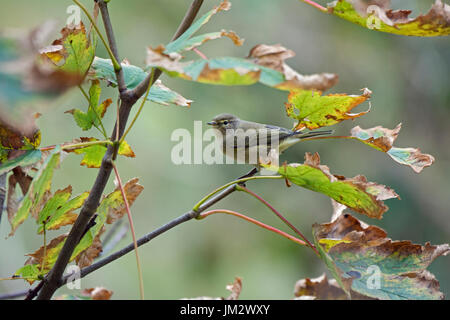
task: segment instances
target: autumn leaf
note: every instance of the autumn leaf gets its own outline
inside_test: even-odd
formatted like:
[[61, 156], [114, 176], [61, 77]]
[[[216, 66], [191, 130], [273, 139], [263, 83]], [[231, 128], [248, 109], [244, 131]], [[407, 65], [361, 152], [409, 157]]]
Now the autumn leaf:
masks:
[[[33, 253], [26, 255], [31, 258], [27, 260], [26, 265], [35, 265], [40, 274], [44, 274], [48, 272], [52, 267], [56, 261], [58, 257], [59, 253], [63, 246], [68, 234], [63, 234], [51, 240], [45, 247], [43, 246]], [[18, 275], [21, 269], [20, 268], [16, 273]]]
[[87, 112], [84, 112], [78, 109], [72, 109], [65, 112], [73, 115], [74, 119], [79, 127], [83, 130], [88, 130], [92, 128], [92, 126], [99, 128], [100, 124], [100, 120], [104, 117], [108, 107], [111, 105], [112, 101], [110, 98], [100, 103], [101, 88], [98, 80], [93, 80], [89, 92], [89, 103]]
[[368, 129], [363, 129], [358, 126], [353, 128], [351, 131], [351, 136], [355, 139], [360, 141], [370, 146], [375, 149], [386, 153], [395, 161], [401, 164], [409, 166], [417, 173], [419, 173], [426, 167], [431, 166], [434, 161], [434, 157], [428, 154], [421, 153], [420, 149], [414, 148], [399, 148], [392, 146], [397, 137], [401, 128], [401, 123], [397, 127], [392, 130], [384, 128], [380, 126]]
[[423, 246], [414, 244], [409, 241], [392, 241], [381, 228], [364, 224], [349, 214], [345, 213], [337, 218], [334, 222], [313, 226], [315, 244], [328, 268], [344, 291], [351, 295], [351, 290], [366, 296], [379, 299], [399, 300], [432, 299], [443, 299], [443, 295], [439, 290], [439, 283], [426, 269], [437, 257], [449, 254], [450, 246], [446, 244], [434, 246], [427, 243]]
[[102, 287], [98, 287], [94, 288], [85, 289], [82, 291], [82, 295], [90, 298], [93, 300], [110, 300], [111, 296], [113, 295], [113, 291], [107, 290], [106, 288]]
[[410, 36], [419, 36], [424, 37], [450, 35], [450, 6], [444, 3], [440, 0], [436, 0], [427, 14], [419, 16], [415, 18], [409, 18], [411, 10], [392, 10], [390, 7], [390, 1], [384, 0], [371, 0], [367, 1], [357, 0], [337, 0], [328, 4], [328, 12], [344, 19], [372, 30], [376, 30], [396, 34]]
[[[112, 223], [123, 216], [126, 210], [120, 189], [116, 187], [116, 190], [104, 197], [97, 210], [97, 216], [95, 220], [95, 224], [84, 236], [73, 252], [71, 260], [77, 258], [80, 254], [84, 255], [77, 261], [84, 266], [88, 266], [88, 263], [92, 263], [93, 259], [101, 252], [101, 244], [99, 237], [103, 231], [105, 223]], [[143, 191], [143, 186], [138, 184], [139, 178], [133, 178], [124, 185], [124, 189], [130, 206], [132, 205], [137, 197]]]
[[11, 226], [11, 231], [9, 236], [13, 235], [18, 226], [23, 223], [30, 213], [36, 218], [42, 206], [46, 201], [49, 195], [54, 169], [60, 164], [61, 147], [57, 145], [44, 162], [41, 168], [33, 179], [30, 187], [26, 195], [25, 195], [16, 212], [8, 212], [8, 216]]
[[110, 300], [111, 297], [113, 293], [113, 291], [108, 290], [105, 288], [101, 287], [97, 287], [95, 288], [83, 289], [81, 293], [81, 295], [74, 295], [64, 294], [57, 297], [53, 300]]
[[[335, 279], [328, 280], [325, 273], [319, 277], [312, 279], [307, 278], [299, 280], [295, 285], [294, 293], [296, 297], [295, 299], [304, 300], [347, 300], [348, 297], [344, 290], [340, 287]], [[356, 292], [352, 291], [351, 296], [352, 300], [371, 300], [374, 299], [360, 294]]]
[[[108, 210], [106, 223], [112, 224], [123, 217], [126, 213], [126, 207], [121, 194], [120, 188], [116, 188], [116, 190], [108, 196], [105, 200], [109, 205], [109, 210]], [[124, 190], [130, 207], [143, 190], [145, 188], [137, 182], [140, 180], [137, 178], [133, 178], [124, 185]]]
[[366, 88], [361, 95], [331, 94], [325, 96], [316, 91], [291, 91], [288, 98], [288, 103], [285, 103], [287, 115], [291, 118], [298, 120], [295, 130], [299, 130], [304, 128], [315, 129], [336, 124], [342, 121], [359, 117], [368, 113], [370, 109], [366, 111], [358, 113], [348, 113], [353, 109], [371, 97], [371, 91]]
[[72, 192], [71, 185], [65, 189], [56, 191], [50, 199], [46, 203], [39, 215], [38, 223], [40, 224], [38, 231], [38, 233], [42, 233], [44, 228], [43, 222], [45, 221], [45, 230], [56, 230], [63, 226], [70, 225], [74, 223], [78, 215], [73, 212], [77, 209], [81, 208], [89, 194], [89, 192], [85, 192], [69, 200]]
[[235, 280], [232, 284], [226, 286], [226, 289], [231, 292], [229, 296], [225, 298], [226, 297], [212, 297], [204, 296], [192, 298], [183, 298], [180, 300], [238, 300], [242, 289], [242, 281], [240, 277], [236, 277]]
[[0, 166], [0, 172], [4, 173], [18, 166], [27, 166], [39, 161], [39, 151], [36, 150], [41, 142], [41, 133], [35, 123], [35, 116], [31, 115], [24, 117], [22, 123], [15, 122], [4, 111], [0, 110], [0, 162], [3, 162]]
[[360, 175], [353, 178], [344, 178], [346, 177], [331, 174], [328, 167], [320, 164], [320, 158], [318, 153], [312, 154], [306, 152], [304, 164], [293, 163], [280, 167], [264, 166], [271, 170], [275, 170], [282, 176], [297, 185], [310, 190], [322, 193], [353, 210], [372, 218], [381, 219], [384, 212], [388, 211], [388, 207], [384, 204], [383, 200], [398, 198], [398, 195], [391, 189], [386, 186], [367, 181], [365, 177]]
[[95, 237], [91, 245], [85, 250], [78, 255], [75, 260], [77, 265], [81, 268], [83, 268], [92, 264], [95, 259], [99, 256], [102, 251], [102, 243], [100, 237], [104, 231], [105, 230], [104, 226], [100, 231]]
[[[73, 152], [77, 154], [82, 154], [83, 158], [80, 164], [88, 167], [89, 168], [100, 168], [102, 161], [103, 157], [104, 157], [107, 150], [107, 146], [98, 144], [99, 145], [93, 145], [81, 148], [73, 149], [68, 149], [67, 152]], [[133, 158], [135, 157], [135, 155], [131, 148], [126, 141], [123, 141], [119, 147], [118, 154], [121, 155]], [[99, 141], [94, 138], [88, 138], [82, 137], [79, 141], [84, 142]]]
[[202, 83], [220, 85], [251, 85], [259, 82], [268, 86], [282, 90], [290, 90], [294, 89], [309, 90], [326, 90], [332, 87], [337, 81], [338, 77], [334, 74], [325, 73], [305, 76], [298, 73], [284, 63], [285, 59], [294, 56], [293, 52], [279, 45], [272, 46], [264, 45], [259, 45], [253, 48], [248, 58], [225, 57], [221, 57], [183, 62], [180, 55], [167, 54], [165, 47], [160, 45], [156, 48], [147, 47], [147, 58], [146, 63], [148, 68], [155, 67], [159, 68], [170, 76], [198, 82]]
[[31, 112], [23, 113], [24, 107], [37, 98], [45, 98], [52, 97], [61, 93], [72, 87], [81, 83], [83, 79], [80, 75], [57, 68], [48, 58], [42, 56], [40, 53], [41, 48], [45, 45], [44, 43], [53, 30], [55, 24], [47, 22], [32, 30], [26, 35], [19, 36], [15, 33], [2, 32], [0, 35], [0, 109], [4, 110], [8, 110], [8, 115], [22, 122], [27, 114]]
[[[163, 105], [175, 104], [176, 105], [189, 107], [193, 101], [185, 98], [163, 85], [159, 79], [153, 85], [150, 90], [147, 100]], [[115, 72], [111, 60], [95, 57], [92, 66], [94, 76], [100, 79], [105, 80], [110, 84], [117, 87], [117, 82]], [[122, 68], [124, 74], [125, 84], [127, 88], [131, 90], [137, 87], [149, 74], [142, 69], [129, 63], [121, 62]]]
[[92, 44], [86, 33], [84, 24], [80, 21], [80, 25], [75, 25], [65, 26], [61, 31], [62, 37], [54, 41], [51, 46], [41, 49], [41, 53], [46, 56], [62, 70], [68, 72], [79, 74], [84, 77], [86, 74], [94, 58], [95, 52], [95, 44]]

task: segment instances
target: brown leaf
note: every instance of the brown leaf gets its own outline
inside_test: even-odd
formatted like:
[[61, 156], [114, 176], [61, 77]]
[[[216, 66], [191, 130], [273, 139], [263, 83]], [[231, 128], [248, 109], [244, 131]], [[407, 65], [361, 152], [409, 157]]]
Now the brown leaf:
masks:
[[305, 90], [315, 89], [316, 90], [324, 91], [330, 88], [336, 84], [338, 80], [337, 74], [325, 73], [304, 76], [298, 73], [283, 62], [283, 61], [296, 55], [292, 50], [287, 49], [279, 44], [273, 45], [260, 44], [253, 47], [250, 51], [249, 56], [255, 63], [278, 71], [284, 74], [286, 80], [284, 83], [277, 85], [280, 87], [289, 87], [293, 89], [297, 89], [301, 88]]
[[85, 267], [90, 266], [93, 262], [100, 254], [102, 251], [102, 243], [100, 237], [105, 230], [105, 229], [104, 225], [101, 230], [94, 239], [91, 246], [79, 254], [76, 258], [76, 263], [81, 269]]
[[94, 300], [110, 300], [111, 296], [113, 295], [113, 291], [107, 290], [106, 288], [102, 287], [98, 287], [94, 288], [85, 289], [82, 291], [82, 295], [89, 297], [90, 297]]
[[[435, 245], [428, 243], [422, 246], [406, 240], [394, 241], [389, 238], [384, 230], [376, 226], [363, 223], [348, 213], [344, 213], [332, 222], [313, 226], [315, 241], [332, 261], [337, 271], [333, 275], [338, 274], [341, 280], [349, 280], [352, 289], [370, 297], [382, 299], [410, 299], [415, 298], [440, 299], [444, 296], [439, 291], [439, 284], [426, 269], [437, 257], [447, 255], [450, 251], [449, 244]], [[373, 265], [378, 266], [381, 287], [376, 289], [367, 287], [366, 281], [372, 273], [368, 271], [368, 267]], [[331, 262], [327, 262], [327, 266], [330, 268]], [[357, 285], [353, 284], [357, 280]]]
[[[302, 300], [347, 300], [348, 298], [347, 294], [344, 291], [337, 283], [335, 279], [328, 280], [325, 273], [319, 277], [312, 279], [308, 278], [299, 280], [295, 285], [294, 293], [297, 299]], [[365, 296], [353, 291], [351, 291], [352, 300], [375, 300], [372, 298]]]
[[[46, 270], [56, 261], [52, 261], [48, 259], [49, 256], [53, 256], [52, 253], [52, 249], [56, 248], [57, 247], [63, 242], [64, 242], [68, 235], [69, 234], [63, 234], [51, 240], [49, 244], [47, 244], [44, 250], [44, 246], [43, 246], [33, 253], [32, 254], [28, 254], [26, 255], [30, 257], [25, 264], [37, 264], [41, 265], [43, 262], [44, 254], [45, 252], [45, 261], [44, 270]], [[57, 255], [56, 257], [52, 258], [56, 259]]]
[[[106, 223], [111, 224], [123, 217], [124, 214], [126, 214], [126, 207], [123, 201], [121, 192], [118, 186], [114, 192], [116, 198], [117, 196], [121, 204], [118, 207], [110, 208], [108, 212], [107, 217]], [[137, 182], [140, 180], [138, 178], [134, 178], [129, 181], [123, 186], [125, 191], [129, 205], [130, 207], [143, 190], [145, 188]]]
[[232, 293], [224, 300], [238, 300], [241, 292], [242, 290], [242, 282], [240, 277], [236, 277], [234, 283], [226, 286], [226, 289], [230, 291]]

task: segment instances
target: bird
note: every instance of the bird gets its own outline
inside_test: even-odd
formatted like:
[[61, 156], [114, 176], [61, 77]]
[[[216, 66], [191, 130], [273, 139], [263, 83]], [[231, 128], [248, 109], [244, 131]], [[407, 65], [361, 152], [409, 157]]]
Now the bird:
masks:
[[307, 138], [315, 137], [332, 134], [334, 130], [328, 130], [304, 132], [299, 130], [293, 131], [282, 127], [243, 120], [232, 114], [224, 113], [216, 116], [208, 123], [215, 131], [215, 135], [219, 142], [223, 154], [239, 163], [253, 164], [259, 167], [260, 163], [269, 164], [273, 164], [273, 160], [278, 160], [278, 156], [291, 146]]

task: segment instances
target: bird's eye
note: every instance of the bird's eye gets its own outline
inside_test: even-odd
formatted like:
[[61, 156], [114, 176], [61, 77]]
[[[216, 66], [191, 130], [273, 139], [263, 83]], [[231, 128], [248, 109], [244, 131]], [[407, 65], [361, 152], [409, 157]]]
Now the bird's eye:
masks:
[[224, 122], [223, 120], [223, 125], [228, 125], [229, 121], [225, 120]]

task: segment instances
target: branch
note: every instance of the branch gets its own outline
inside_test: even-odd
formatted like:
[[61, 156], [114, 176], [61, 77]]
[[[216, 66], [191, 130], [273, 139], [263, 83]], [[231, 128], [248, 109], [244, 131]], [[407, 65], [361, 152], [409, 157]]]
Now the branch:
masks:
[[[91, 191], [76, 220], [52, 269], [45, 278], [37, 299], [42, 300], [48, 300], [60, 286], [64, 284], [63, 279], [63, 273], [68, 263], [75, 248], [81, 239], [88, 224], [94, 215], [104, 190], [111, 174], [112, 168], [112, 160], [117, 153], [117, 144], [109, 146], [103, 160], [96, 179]], [[121, 102], [119, 114], [116, 124], [118, 123], [118, 128], [114, 127], [111, 140], [116, 137], [116, 132], [119, 132], [118, 139], [123, 135], [125, 128], [131, 109], [138, 99], [143, 95], [147, 88], [146, 84], [150, 83], [150, 77], [147, 81], [145, 78], [139, 86], [144, 87], [143, 92], [137, 92], [136, 89], [131, 93], [127, 90], [120, 92], [121, 96]], [[103, 20], [112, 52], [117, 59], [118, 53], [107, 6], [104, 0], [97, 0], [100, 8]], [[178, 38], [191, 24], [199, 10], [203, 0], [194, 0], [193, 4], [184, 18], [177, 31], [174, 38]], [[123, 78], [123, 70], [116, 70], [116, 75], [119, 84]], [[157, 75], [155, 71], [155, 80], [157, 79]], [[124, 85], [121, 86], [123, 91]]]
[[26, 296], [29, 292], [31, 290], [25, 290], [16, 292], [1, 294], [0, 296], [0, 300], [6, 300], [13, 299]]
[[[184, 214], [155, 230], [138, 239], [137, 242], [138, 247], [142, 246], [158, 236], [166, 232], [183, 223], [196, 218], [204, 211], [226, 197], [233, 193], [236, 189], [237, 184], [229, 186], [221, 192], [210, 198], [201, 205], [196, 211], [192, 210]], [[129, 253], [134, 250], [134, 244], [132, 243], [126, 247], [93, 264], [90, 266], [86, 267], [81, 270], [81, 278], [82, 278]], [[66, 283], [70, 275], [64, 277], [62, 285]]]
[[112, 53], [115, 59], [118, 63], [118, 66], [114, 66], [114, 68], [116, 75], [119, 90], [122, 99], [122, 94], [124, 94], [127, 90], [125, 83], [123, 71], [120, 64], [120, 60], [117, 46], [112, 26], [109, 14], [107, 3], [103, 0], [96, 0], [99, 6], [103, 21], [108, 40]]

